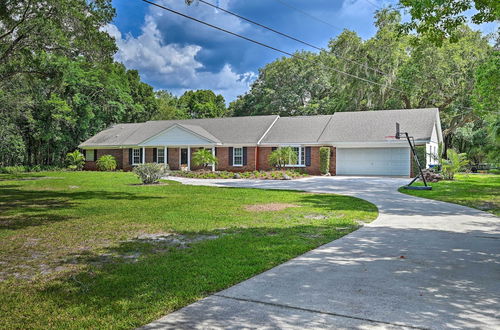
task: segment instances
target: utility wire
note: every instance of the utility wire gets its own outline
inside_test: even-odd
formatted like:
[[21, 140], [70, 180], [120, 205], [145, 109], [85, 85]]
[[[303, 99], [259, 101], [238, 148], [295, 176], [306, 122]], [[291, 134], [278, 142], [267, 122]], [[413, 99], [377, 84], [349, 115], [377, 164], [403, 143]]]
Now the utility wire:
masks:
[[[230, 11], [208, 2], [204, 0], [198, 0], [198, 1], [216, 9], [239, 18], [250, 23], [258, 26], [295, 41], [320, 51], [324, 51], [324, 49], [302, 40], [287, 34], [281, 32], [262, 24], [242, 16], [236, 13]], [[363, 67], [366, 69], [369, 69], [380, 74], [388, 76], [388, 74], [378, 69], [371, 67], [366, 64], [355, 61], [341, 56], [334, 52], [332, 52], [335, 56], [349, 62], [354, 63]]]
[[381, 7], [370, 0], [364, 0], [365, 2], [369, 4], [378, 9], [382, 9], [382, 7]]
[[332, 24], [316, 16], [312, 15], [305, 11], [288, 3], [288, 2], [281, 0], [275, 0], [283, 5], [293, 9], [313, 19], [321, 22], [335, 29], [344, 30], [344, 28], [339, 27]]
[[[315, 62], [300, 56], [277, 48], [239, 34], [214, 25], [180, 12], [148, 0], [142, 0], [142, 1], [162, 9], [186, 18], [215, 29], [232, 35], [267, 48], [271, 49], [277, 52], [293, 57], [312, 62]], [[337, 72], [351, 77], [357, 79], [370, 83], [378, 85], [401, 93], [405, 93], [403, 91], [392, 87], [388, 87], [383, 84], [367, 79], [330, 67], [328, 68]]]

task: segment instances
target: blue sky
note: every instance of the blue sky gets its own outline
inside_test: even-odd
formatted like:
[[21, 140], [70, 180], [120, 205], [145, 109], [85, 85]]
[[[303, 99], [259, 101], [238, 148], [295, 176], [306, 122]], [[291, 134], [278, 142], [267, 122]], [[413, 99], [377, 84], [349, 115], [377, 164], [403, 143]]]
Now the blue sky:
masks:
[[[259, 68], [281, 56], [280, 54], [260, 46], [191, 21], [138, 0], [112, 0], [117, 12], [116, 20], [105, 29], [117, 40], [119, 50], [115, 56], [116, 60], [125, 64], [126, 68], [138, 70], [143, 80], [157, 89], [166, 89], [178, 95], [189, 89], [211, 89], [223, 95], [228, 103], [238, 96], [246, 92], [258, 73]], [[363, 39], [368, 39], [376, 32], [373, 23], [373, 12], [379, 7], [397, 2], [393, 0], [205, 0], [221, 7], [321, 47], [326, 47], [329, 40], [339, 34], [345, 28], [356, 31]], [[279, 36], [212, 8], [202, 3], [195, 3], [190, 6], [185, 5], [184, 0], [156, 0], [155, 2], [211, 23], [290, 52], [302, 49], [311, 50], [306, 46]], [[285, 2], [329, 23], [325, 24], [287, 6], [282, 3]], [[494, 29], [492, 25], [486, 24], [480, 28], [488, 33]]]

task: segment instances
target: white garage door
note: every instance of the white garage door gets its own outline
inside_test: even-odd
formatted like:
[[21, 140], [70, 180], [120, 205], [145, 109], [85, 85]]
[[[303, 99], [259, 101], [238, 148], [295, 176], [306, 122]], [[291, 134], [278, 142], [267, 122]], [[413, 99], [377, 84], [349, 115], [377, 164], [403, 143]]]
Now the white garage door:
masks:
[[337, 175], [369, 175], [410, 176], [410, 153], [409, 148], [336, 148], [336, 158]]

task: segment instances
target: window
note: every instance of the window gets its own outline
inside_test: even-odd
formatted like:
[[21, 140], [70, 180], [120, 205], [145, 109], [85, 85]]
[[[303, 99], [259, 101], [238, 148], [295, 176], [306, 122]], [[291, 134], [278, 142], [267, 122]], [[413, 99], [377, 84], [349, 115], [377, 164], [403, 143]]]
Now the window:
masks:
[[132, 160], [132, 164], [140, 164], [141, 162], [141, 152], [139, 148], [134, 148], [133, 151]]
[[291, 146], [292, 150], [296, 153], [297, 157], [297, 161], [294, 163], [293, 164], [290, 159], [289, 164], [286, 165], [289, 166], [304, 166], [305, 164], [305, 148], [303, 147]]
[[165, 149], [163, 148], [157, 148], [157, 157], [156, 162], [159, 163], [164, 163], [165, 161]]
[[243, 148], [241, 147], [239, 148], [233, 148], [233, 166], [243, 166]]
[[86, 149], [85, 152], [85, 160], [88, 161], [95, 161], [94, 156], [95, 151], [92, 149]]

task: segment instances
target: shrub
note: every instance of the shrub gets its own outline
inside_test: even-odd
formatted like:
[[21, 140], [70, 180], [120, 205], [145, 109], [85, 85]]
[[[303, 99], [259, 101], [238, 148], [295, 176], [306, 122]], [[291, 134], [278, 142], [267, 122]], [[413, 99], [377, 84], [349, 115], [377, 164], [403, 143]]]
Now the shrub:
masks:
[[202, 166], [205, 168], [209, 166], [210, 165], [219, 163], [217, 157], [213, 155], [211, 150], [205, 149], [200, 149], [193, 153], [192, 161], [194, 165], [198, 166]]
[[103, 155], [97, 160], [96, 165], [98, 170], [103, 171], [112, 171], [116, 170], [117, 165], [115, 157], [111, 155]]
[[66, 162], [69, 170], [82, 170], [85, 162], [85, 157], [80, 151], [76, 150], [70, 153], [67, 153], [66, 158]]
[[28, 170], [28, 168], [24, 166], [20, 165], [16, 165], [18, 166], [9, 166], [1, 167], [0, 169], [0, 173], [9, 174], [17, 174], [25, 172], [29, 171]]
[[157, 183], [168, 171], [168, 165], [153, 163], [148, 163], [144, 164], [137, 165], [132, 171], [139, 177], [143, 184], [150, 184]]
[[320, 173], [325, 175], [329, 173], [330, 163], [330, 148], [328, 147], [322, 147], [319, 149], [320, 157]]
[[41, 172], [42, 170], [42, 166], [38, 165], [33, 165], [35, 166], [31, 166], [29, 170], [31, 171], [29, 172]]
[[465, 153], [458, 153], [452, 149], [447, 149], [447, 159], [442, 160], [442, 172], [444, 179], [449, 180], [453, 180], [456, 173], [460, 171], [465, 169], [469, 162]]
[[282, 147], [275, 150], [269, 155], [268, 160], [271, 165], [278, 168], [283, 168], [288, 164], [293, 164], [297, 162], [297, 155], [293, 150], [291, 147]]

